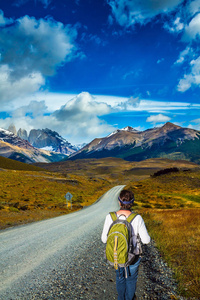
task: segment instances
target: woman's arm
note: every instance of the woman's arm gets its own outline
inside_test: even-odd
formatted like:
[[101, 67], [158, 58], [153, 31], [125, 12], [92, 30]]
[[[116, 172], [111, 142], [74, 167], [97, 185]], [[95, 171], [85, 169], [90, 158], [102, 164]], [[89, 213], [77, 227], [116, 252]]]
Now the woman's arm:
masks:
[[102, 242], [105, 243], [107, 242], [107, 236], [110, 226], [112, 223], [112, 219], [109, 213], [106, 217], [104, 224], [104, 225], [101, 237]]
[[150, 243], [151, 239], [146, 228], [143, 218], [139, 215], [138, 218], [138, 232], [140, 237], [143, 244], [147, 244]]

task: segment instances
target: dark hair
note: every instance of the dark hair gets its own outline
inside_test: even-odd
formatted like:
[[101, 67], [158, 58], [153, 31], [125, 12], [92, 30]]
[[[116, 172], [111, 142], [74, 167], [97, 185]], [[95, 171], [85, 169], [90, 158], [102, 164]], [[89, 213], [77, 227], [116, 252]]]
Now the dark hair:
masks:
[[[134, 201], [134, 195], [132, 191], [126, 190], [122, 190], [119, 196], [120, 205], [122, 209], [131, 209], [132, 206]], [[130, 203], [122, 203], [124, 202], [132, 202]]]

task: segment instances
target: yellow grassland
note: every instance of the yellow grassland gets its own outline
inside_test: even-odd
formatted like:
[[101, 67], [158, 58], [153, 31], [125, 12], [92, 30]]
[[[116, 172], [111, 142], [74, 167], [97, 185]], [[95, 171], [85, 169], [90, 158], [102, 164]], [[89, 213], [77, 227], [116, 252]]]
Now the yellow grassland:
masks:
[[174, 173], [144, 180], [140, 182], [133, 182], [126, 186], [134, 191], [136, 198], [136, 204], [135, 209], [141, 213], [146, 223], [151, 236], [156, 242], [158, 248], [165, 259], [173, 269], [178, 283], [179, 293], [189, 299], [200, 299], [200, 255], [199, 257], [200, 242], [200, 171], [194, 171]]
[[29, 222], [36, 221], [64, 214], [71, 212], [71, 207], [67, 207], [66, 202], [65, 195], [68, 191], [73, 195], [72, 202], [73, 204], [72, 211], [78, 210], [93, 203], [104, 193], [109, 189], [107, 181], [103, 179], [89, 178], [83, 176], [71, 175], [65, 176], [54, 173], [22, 171], [8, 170], [0, 171], [0, 229]]
[[174, 270], [178, 285], [179, 293], [183, 296], [194, 299], [200, 299], [200, 259], [199, 255], [200, 243], [200, 209], [186, 208], [187, 209], [159, 210], [154, 210], [148, 213], [146, 211], [143, 215], [151, 235], [155, 241], [160, 251], [168, 263], [169, 266]]

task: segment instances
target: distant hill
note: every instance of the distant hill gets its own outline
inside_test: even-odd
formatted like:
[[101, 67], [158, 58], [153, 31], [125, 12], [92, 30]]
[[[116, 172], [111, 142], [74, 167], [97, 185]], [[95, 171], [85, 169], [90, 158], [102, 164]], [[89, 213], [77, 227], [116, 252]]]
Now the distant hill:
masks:
[[167, 158], [175, 160], [188, 160], [196, 163], [200, 163], [200, 131], [195, 130], [175, 125], [173, 123], [167, 122], [165, 125], [143, 131], [138, 131], [130, 127], [115, 131], [106, 137], [102, 138], [97, 138], [75, 153], [71, 155], [69, 159], [74, 160], [74, 159], [93, 158], [114, 157], [118, 157], [130, 161], [139, 161], [151, 158]]
[[0, 156], [0, 169], [5, 169], [16, 170], [33, 171], [43, 171], [45, 170], [41, 168], [33, 165], [27, 164], [17, 161], [7, 158]]

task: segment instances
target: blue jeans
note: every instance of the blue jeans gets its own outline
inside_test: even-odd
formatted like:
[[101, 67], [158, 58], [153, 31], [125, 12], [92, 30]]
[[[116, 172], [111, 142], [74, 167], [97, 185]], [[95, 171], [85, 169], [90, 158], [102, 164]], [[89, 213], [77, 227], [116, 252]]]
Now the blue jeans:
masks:
[[139, 265], [141, 260], [141, 257], [139, 257], [135, 264], [131, 265], [130, 266], [126, 268], [127, 272], [127, 278], [125, 278], [125, 268], [120, 268], [117, 270], [116, 271], [116, 284], [118, 295], [118, 300], [133, 300], [134, 298], [136, 287], [137, 280], [138, 274]]

